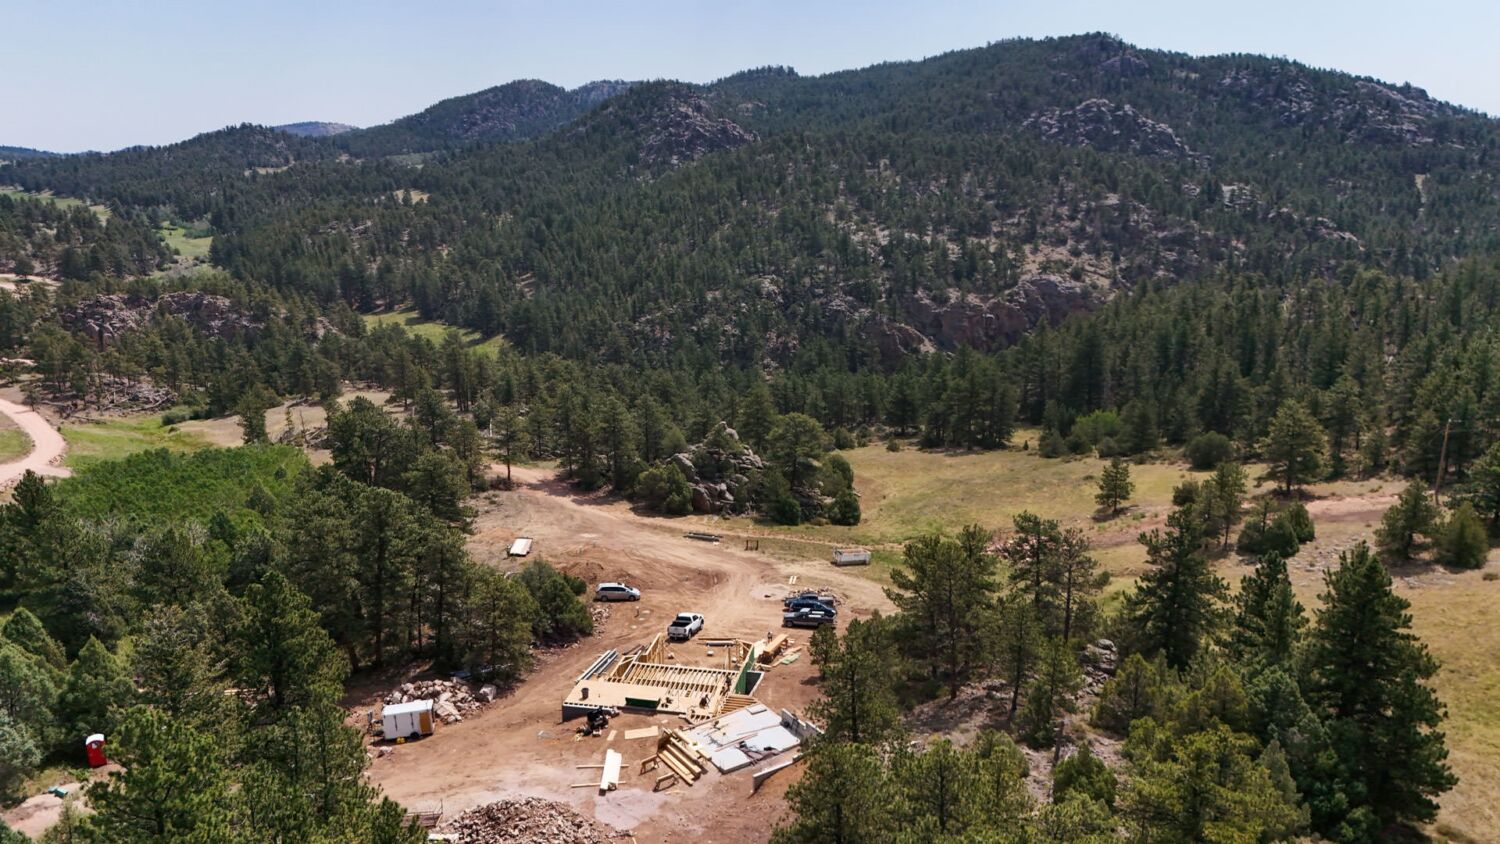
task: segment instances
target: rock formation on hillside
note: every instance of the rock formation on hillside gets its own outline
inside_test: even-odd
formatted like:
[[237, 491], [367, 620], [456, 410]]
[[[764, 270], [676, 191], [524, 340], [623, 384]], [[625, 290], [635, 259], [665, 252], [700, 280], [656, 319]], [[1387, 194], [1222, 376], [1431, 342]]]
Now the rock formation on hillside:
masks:
[[695, 93], [682, 93], [670, 98], [665, 107], [652, 115], [641, 144], [641, 159], [651, 166], [677, 166], [694, 161], [709, 153], [737, 147], [755, 141], [758, 137], [730, 120], [716, 117], [705, 99]]
[[114, 343], [123, 335], [143, 328], [156, 313], [182, 318], [196, 329], [212, 337], [253, 336], [264, 327], [264, 322], [237, 308], [227, 297], [198, 292], [180, 291], [165, 294], [154, 302], [141, 297], [122, 294], [102, 294], [82, 301], [60, 313], [62, 323], [67, 329], [87, 334], [100, 348]]
[[1090, 147], [1105, 152], [1115, 152], [1186, 159], [1194, 154], [1168, 125], [1147, 118], [1129, 104], [1118, 105], [1106, 99], [1096, 98], [1084, 101], [1074, 108], [1065, 110], [1054, 108], [1038, 112], [1022, 124], [1024, 128], [1034, 132], [1046, 140], [1070, 146]]

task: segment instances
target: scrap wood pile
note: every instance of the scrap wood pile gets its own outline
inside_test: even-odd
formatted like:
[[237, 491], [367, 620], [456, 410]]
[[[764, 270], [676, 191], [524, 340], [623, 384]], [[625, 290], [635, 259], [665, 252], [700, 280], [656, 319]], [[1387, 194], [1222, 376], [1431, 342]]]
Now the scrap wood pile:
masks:
[[627, 834], [583, 815], [564, 804], [533, 797], [526, 797], [491, 803], [465, 812], [443, 827], [443, 831], [457, 836], [457, 844], [499, 844], [503, 842], [521, 844], [604, 844], [624, 838]]
[[498, 693], [494, 685], [483, 685], [476, 691], [468, 684], [462, 681], [437, 679], [417, 681], [403, 684], [400, 688], [388, 694], [384, 700], [385, 705], [401, 704], [419, 700], [434, 700], [433, 713], [446, 724], [459, 723], [466, 716], [478, 711], [486, 704], [493, 701]]

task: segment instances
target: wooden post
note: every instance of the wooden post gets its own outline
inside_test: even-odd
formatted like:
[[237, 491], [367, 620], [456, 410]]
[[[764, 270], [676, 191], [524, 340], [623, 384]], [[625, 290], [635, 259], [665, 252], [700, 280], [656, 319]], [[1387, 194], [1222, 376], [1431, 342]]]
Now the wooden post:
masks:
[[1445, 423], [1438, 467], [1433, 490], [1435, 506], [1441, 507], [1440, 492], [1442, 481], [1446, 471], [1446, 452], [1453, 420], [1450, 416]]

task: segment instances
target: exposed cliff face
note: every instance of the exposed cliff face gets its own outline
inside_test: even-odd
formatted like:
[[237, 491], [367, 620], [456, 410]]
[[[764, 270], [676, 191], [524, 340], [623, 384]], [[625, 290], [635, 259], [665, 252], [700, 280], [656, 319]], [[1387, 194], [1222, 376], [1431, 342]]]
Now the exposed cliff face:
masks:
[[1095, 148], [1101, 151], [1178, 158], [1188, 158], [1194, 154], [1178, 137], [1170, 126], [1147, 118], [1129, 104], [1117, 105], [1108, 99], [1089, 99], [1071, 109], [1048, 109], [1035, 114], [1023, 124], [1023, 129], [1030, 130], [1046, 140], [1070, 146]]
[[730, 120], [715, 117], [707, 101], [696, 93], [674, 97], [655, 114], [641, 145], [641, 159], [652, 166], [680, 166], [713, 152], [737, 147], [756, 141], [757, 137]]

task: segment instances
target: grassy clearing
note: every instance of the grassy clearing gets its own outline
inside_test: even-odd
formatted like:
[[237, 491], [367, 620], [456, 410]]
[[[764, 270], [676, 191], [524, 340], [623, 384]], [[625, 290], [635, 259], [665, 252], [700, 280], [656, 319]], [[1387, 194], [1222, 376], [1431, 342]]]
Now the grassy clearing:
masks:
[[[862, 523], [852, 527], [806, 525], [781, 529], [737, 519], [737, 528], [754, 532], [772, 531], [779, 536], [798, 536], [825, 543], [850, 544], [895, 549], [912, 537], [934, 531], [951, 531], [970, 523], [996, 529], [1007, 528], [1015, 515], [1026, 510], [1085, 531], [1100, 550], [1126, 545], [1136, 548], [1135, 534], [1158, 521], [1170, 505], [1171, 489], [1186, 479], [1207, 476], [1175, 463], [1147, 463], [1130, 467], [1136, 494], [1128, 507], [1116, 517], [1098, 517], [1094, 501], [1099, 473], [1107, 462], [1094, 458], [1042, 459], [1032, 449], [950, 454], [907, 447], [892, 453], [879, 444], [843, 452], [853, 468], [861, 497]], [[1017, 441], [1035, 440], [1035, 431], [1018, 434]], [[1119, 566], [1127, 566], [1126, 555], [1117, 553]]]
[[179, 453], [199, 450], [212, 444], [201, 436], [176, 426], [164, 426], [159, 414], [126, 416], [84, 423], [66, 423], [61, 428], [61, 433], [69, 446], [63, 464], [77, 471], [102, 461], [115, 460], [143, 451], [160, 448]]
[[182, 258], [192, 261], [202, 261], [207, 259], [212, 242], [212, 236], [201, 237], [192, 235], [188, 229], [177, 225], [164, 225], [159, 230], [161, 237], [167, 246], [175, 250]]
[[30, 452], [33, 446], [31, 439], [22, 431], [7, 417], [0, 417], [0, 464], [21, 458]]
[[[42, 200], [63, 208], [68, 208], [85, 205], [82, 199], [71, 197], [57, 196], [48, 191], [38, 193], [26, 191], [15, 187], [0, 187], [0, 195], [16, 198], [25, 198]], [[91, 210], [102, 219], [109, 217], [109, 210], [103, 205], [91, 205]]]
[[400, 325], [413, 335], [424, 338], [435, 344], [441, 343], [449, 330], [458, 330], [464, 341], [477, 350], [493, 354], [505, 343], [503, 337], [497, 336], [486, 339], [477, 332], [466, 329], [455, 329], [446, 323], [424, 319], [411, 308], [405, 307], [396, 310], [363, 315], [368, 327], [373, 328], [385, 325]]

